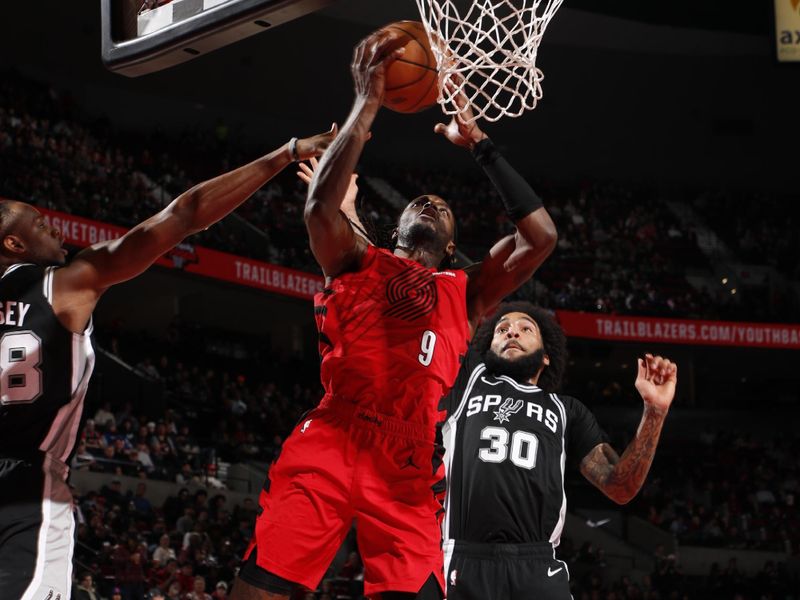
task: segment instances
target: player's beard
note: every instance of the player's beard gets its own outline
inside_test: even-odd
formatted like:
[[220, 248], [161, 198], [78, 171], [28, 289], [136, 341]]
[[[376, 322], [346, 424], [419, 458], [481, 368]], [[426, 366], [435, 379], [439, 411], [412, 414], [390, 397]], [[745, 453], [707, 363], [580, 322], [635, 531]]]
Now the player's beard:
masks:
[[519, 357], [520, 358], [508, 359], [497, 355], [490, 347], [484, 355], [484, 361], [489, 372], [496, 376], [505, 375], [521, 383], [529, 383], [532, 378], [536, 376], [543, 367], [545, 354], [544, 349], [540, 349], [530, 354]]
[[409, 225], [398, 229], [398, 233], [397, 244], [402, 247], [411, 249], [424, 248], [430, 252], [436, 254], [444, 253], [447, 243], [446, 239], [443, 241], [436, 228], [419, 222], [414, 222]]

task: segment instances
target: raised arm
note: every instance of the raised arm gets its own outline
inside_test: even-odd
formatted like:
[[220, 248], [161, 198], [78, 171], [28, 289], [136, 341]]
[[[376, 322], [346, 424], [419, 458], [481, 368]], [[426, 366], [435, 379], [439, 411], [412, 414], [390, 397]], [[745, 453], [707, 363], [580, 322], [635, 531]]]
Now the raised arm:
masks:
[[608, 443], [599, 444], [584, 457], [580, 464], [581, 473], [608, 497], [619, 504], [624, 504], [630, 501], [642, 487], [651, 466], [665, 418], [674, 396], [677, 379], [677, 366], [666, 359], [648, 354], [644, 359], [639, 359], [636, 386], [644, 401], [644, 412], [636, 435], [620, 457]]
[[344, 272], [358, 268], [367, 246], [363, 238], [355, 234], [342, 208], [351, 177], [369, 135], [370, 128], [381, 105], [384, 93], [386, 67], [402, 54], [402, 49], [396, 49], [398, 37], [395, 33], [378, 32], [363, 40], [355, 49], [352, 67], [356, 97], [350, 114], [341, 131], [322, 158], [310, 184], [304, 215], [312, 252], [327, 278], [333, 278]]
[[[359, 188], [357, 183], [358, 175], [354, 172], [350, 178], [349, 185], [340, 209], [350, 223], [356, 234], [364, 239], [369, 244], [374, 244], [366, 228], [358, 215], [356, 206]], [[299, 163], [297, 174], [301, 181], [309, 185], [318, 166], [318, 161], [315, 157], [306, 162]]]
[[475, 329], [483, 315], [528, 280], [554, 249], [557, 241], [556, 227], [539, 198], [530, 186], [499, 153], [491, 141], [475, 122], [469, 122], [472, 113], [468, 110], [453, 118], [449, 125], [439, 124], [434, 129], [453, 143], [471, 150], [476, 160], [486, 173], [499, 193], [506, 211], [516, 226], [516, 231], [497, 242], [486, 256], [475, 274], [470, 274], [467, 295], [468, 315], [471, 327]]
[[110, 286], [130, 279], [142, 273], [161, 256], [190, 235], [207, 228], [230, 213], [273, 177], [296, 159], [307, 159], [321, 154], [328, 146], [337, 133], [335, 125], [330, 131], [310, 138], [297, 140], [295, 145], [288, 143], [267, 155], [239, 168], [199, 184], [182, 194], [161, 211], [133, 228], [119, 239], [96, 244], [80, 252], [69, 265], [56, 271], [54, 279], [54, 308], [62, 322], [73, 331], [83, 330], [100, 295]]

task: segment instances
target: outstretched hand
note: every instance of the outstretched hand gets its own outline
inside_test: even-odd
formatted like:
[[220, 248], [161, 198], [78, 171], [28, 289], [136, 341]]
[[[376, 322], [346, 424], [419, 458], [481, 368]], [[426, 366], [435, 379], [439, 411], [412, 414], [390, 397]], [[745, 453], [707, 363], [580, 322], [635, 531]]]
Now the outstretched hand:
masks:
[[447, 82], [446, 88], [458, 108], [459, 112], [451, 118], [449, 124], [438, 123], [434, 128], [434, 132], [443, 135], [453, 144], [471, 149], [479, 142], [488, 137], [480, 128], [473, 118], [474, 114], [467, 98], [463, 92], [457, 91], [454, 84]]
[[[357, 219], [356, 203], [358, 192], [358, 187], [357, 183], [358, 175], [354, 172], [350, 177], [349, 185], [340, 209], [352, 220]], [[307, 162], [298, 163], [297, 175], [302, 181], [309, 185], [318, 166], [318, 159], [312, 158]]]
[[333, 123], [331, 129], [326, 132], [306, 138], [298, 139], [296, 149], [299, 160], [307, 160], [321, 156], [333, 141], [338, 133], [338, 127], [336, 123]]
[[650, 354], [646, 354], [644, 358], [638, 359], [638, 373], [635, 386], [644, 400], [645, 404], [665, 413], [669, 408], [674, 398], [677, 380], [677, 366], [668, 359]]

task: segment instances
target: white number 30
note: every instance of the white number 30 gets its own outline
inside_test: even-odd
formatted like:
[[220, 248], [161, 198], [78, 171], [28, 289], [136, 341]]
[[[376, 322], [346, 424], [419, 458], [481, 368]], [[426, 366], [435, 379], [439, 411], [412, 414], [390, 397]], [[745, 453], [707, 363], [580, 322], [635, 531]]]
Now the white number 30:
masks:
[[420, 348], [422, 352], [418, 355], [418, 359], [421, 364], [426, 367], [432, 363], [434, 349], [437, 339], [436, 334], [432, 331], [426, 330], [423, 334]]
[[33, 403], [41, 394], [42, 388], [42, 373], [39, 367], [41, 363], [41, 339], [29, 330], [19, 332], [9, 332], [0, 337], [0, 404], [4, 405]]

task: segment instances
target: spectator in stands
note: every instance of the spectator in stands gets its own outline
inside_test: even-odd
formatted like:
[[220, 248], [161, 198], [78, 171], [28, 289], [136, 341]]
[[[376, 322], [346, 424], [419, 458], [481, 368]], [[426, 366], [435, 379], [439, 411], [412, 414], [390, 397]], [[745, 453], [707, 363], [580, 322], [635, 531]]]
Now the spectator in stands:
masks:
[[181, 594], [185, 596], [187, 594], [193, 591], [194, 589], [195, 578], [193, 565], [189, 562], [184, 562], [180, 567], [177, 577], [177, 582], [180, 586]]
[[167, 565], [168, 561], [176, 559], [176, 555], [174, 550], [170, 545], [170, 540], [169, 535], [163, 534], [159, 540], [159, 544], [153, 552], [152, 560], [160, 565]]
[[116, 428], [116, 420], [111, 408], [111, 403], [107, 401], [102, 404], [102, 406], [96, 412], [94, 416], [94, 423], [98, 426], [111, 430]]
[[80, 576], [79, 580], [73, 592], [73, 600], [100, 600], [95, 590], [91, 573], [87, 572], [83, 572]]
[[187, 462], [183, 462], [180, 472], [176, 475], [175, 480], [179, 485], [186, 485], [190, 483], [199, 483], [197, 478], [192, 467], [191, 463]]
[[172, 551], [173, 557], [166, 559], [166, 563], [160, 563], [164, 566], [155, 571], [150, 580], [155, 583], [157, 587], [163, 590], [168, 590], [168, 596], [170, 588], [173, 584], [178, 586], [178, 591], [180, 594], [180, 583], [178, 582], [179, 570], [178, 562], [174, 556], [174, 550]]
[[101, 447], [101, 438], [100, 434], [96, 429], [94, 419], [87, 419], [82, 434], [82, 438], [85, 442], [87, 450], [92, 450], [99, 451]]
[[81, 470], [90, 469], [97, 466], [95, 458], [92, 454], [88, 452], [86, 442], [85, 440], [80, 440], [78, 444], [74, 455], [70, 463], [70, 468], [73, 470]]
[[212, 600], [228, 600], [228, 584], [224, 581], [218, 581], [215, 587], [215, 591], [211, 594]]
[[168, 600], [183, 600], [180, 583], [175, 582], [169, 585], [167, 596]]
[[144, 482], [137, 483], [135, 492], [131, 500], [132, 503], [137, 515], [149, 522], [153, 516], [153, 509], [152, 505], [146, 496], [147, 487]]
[[195, 522], [195, 509], [191, 506], [186, 506], [183, 511], [183, 516], [177, 519], [176, 524], [176, 529], [180, 534], [184, 535], [193, 529]]
[[212, 600], [211, 596], [205, 592], [206, 583], [204, 577], [198, 576], [194, 578], [192, 590], [185, 595], [185, 600]]

